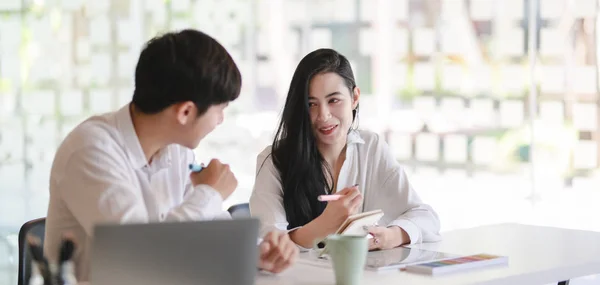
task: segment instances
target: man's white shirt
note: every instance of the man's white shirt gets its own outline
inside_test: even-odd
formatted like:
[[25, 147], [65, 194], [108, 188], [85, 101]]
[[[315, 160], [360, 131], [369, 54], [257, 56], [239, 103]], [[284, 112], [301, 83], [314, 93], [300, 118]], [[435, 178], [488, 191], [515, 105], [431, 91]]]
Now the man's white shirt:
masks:
[[75, 236], [78, 247], [75, 255], [76, 275], [79, 281], [89, 281], [92, 238], [94, 225], [100, 223], [145, 223], [149, 222], [205, 220], [230, 218], [229, 214], [222, 210], [222, 196], [208, 185], [192, 186], [189, 177], [188, 165], [195, 160], [192, 150], [178, 145], [170, 145], [157, 153], [149, 165], [134, 129], [128, 105], [115, 112], [89, 118], [74, 129], [65, 139], [58, 149], [53, 164], [50, 177], [50, 198], [46, 226], [44, 252], [51, 261], [57, 260], [62, 235], [67, 232]]

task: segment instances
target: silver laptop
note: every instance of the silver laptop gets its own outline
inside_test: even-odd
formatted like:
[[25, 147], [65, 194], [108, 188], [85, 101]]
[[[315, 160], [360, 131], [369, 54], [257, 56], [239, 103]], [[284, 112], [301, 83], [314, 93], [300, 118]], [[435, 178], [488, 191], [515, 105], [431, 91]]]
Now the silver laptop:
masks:
[[179, 285], [198, 284], [254, 284], [257, 271], [258, 254], [257, 241], [259, 223], [257, 219], [239, 219], [197, 222], [165, 223], [116, 225], [97, 225], [94, 231], [91, 272], [91, 284], [96, 285], [156, 285], [175, 284]]

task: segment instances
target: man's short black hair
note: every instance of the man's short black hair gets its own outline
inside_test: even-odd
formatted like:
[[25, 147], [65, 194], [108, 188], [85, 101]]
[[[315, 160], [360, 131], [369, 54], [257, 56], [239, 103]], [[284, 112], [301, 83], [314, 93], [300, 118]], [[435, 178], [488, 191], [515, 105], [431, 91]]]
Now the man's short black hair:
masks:
[[196, 30], [188, 29], [178, 32], [171, 32], [154, 38], [147, 42], [139, 57], [135, 73], [135, 89], [132, 101], [141, 112], [148, 114], [155, 114], [174, 104], [187, 101], [193, 101], [198, 109], [198, 115], [205, 113], [210, 106], [235, 100], [239, 95], [241, 87], [241, 75], [239, 69], [226, 49], [214, 39], [206, 34]]

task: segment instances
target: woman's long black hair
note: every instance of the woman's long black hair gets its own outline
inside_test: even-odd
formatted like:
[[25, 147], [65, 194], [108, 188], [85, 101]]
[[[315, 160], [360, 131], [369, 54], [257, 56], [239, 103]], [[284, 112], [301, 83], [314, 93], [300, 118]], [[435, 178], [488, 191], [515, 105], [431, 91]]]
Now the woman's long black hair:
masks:
[[[271, 152], [274, 165], [278, 171], [283, 191], [283, 202], [290, 229], [299, 226], [303, 226], [321, 214], [325, 208], [326, 204], [317, 200], [318, 195], [324, 194], [326, 189], [330, 194], [333, 189], [333, 176], [331, 170], [324, 160], [317, 147], [309, 112], [309, 87], [311, 79], [318, 74], [333, 72], [342, 77], [352, 96], [356, 85], [351, 66], [346, 57], [331, 49], [320, 49], [310, 53], [303, 58], [298, 65], [293, 76], [279, 126], [273, 142]], [[353, 122], [356, 118], [357, 108], [353, 112]]]

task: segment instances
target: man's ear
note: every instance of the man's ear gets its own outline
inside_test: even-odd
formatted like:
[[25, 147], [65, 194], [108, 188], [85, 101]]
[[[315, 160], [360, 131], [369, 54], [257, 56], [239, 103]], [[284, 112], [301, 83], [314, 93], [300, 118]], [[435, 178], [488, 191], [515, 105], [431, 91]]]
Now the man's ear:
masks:
[[353, 110], [356, 109], [359, 103], [360, 93], [360, 89], [359, 87], [355, 87], [353, 91], [353, 101], [352, 108]]
[[190, 101], [186, 101], [186, 102], [179, 103], [174, 106], [177, 120], [181, 125], [185, 125], [193, 121], [193, 120], [196, 116], [197, 109], [194, 103]]

